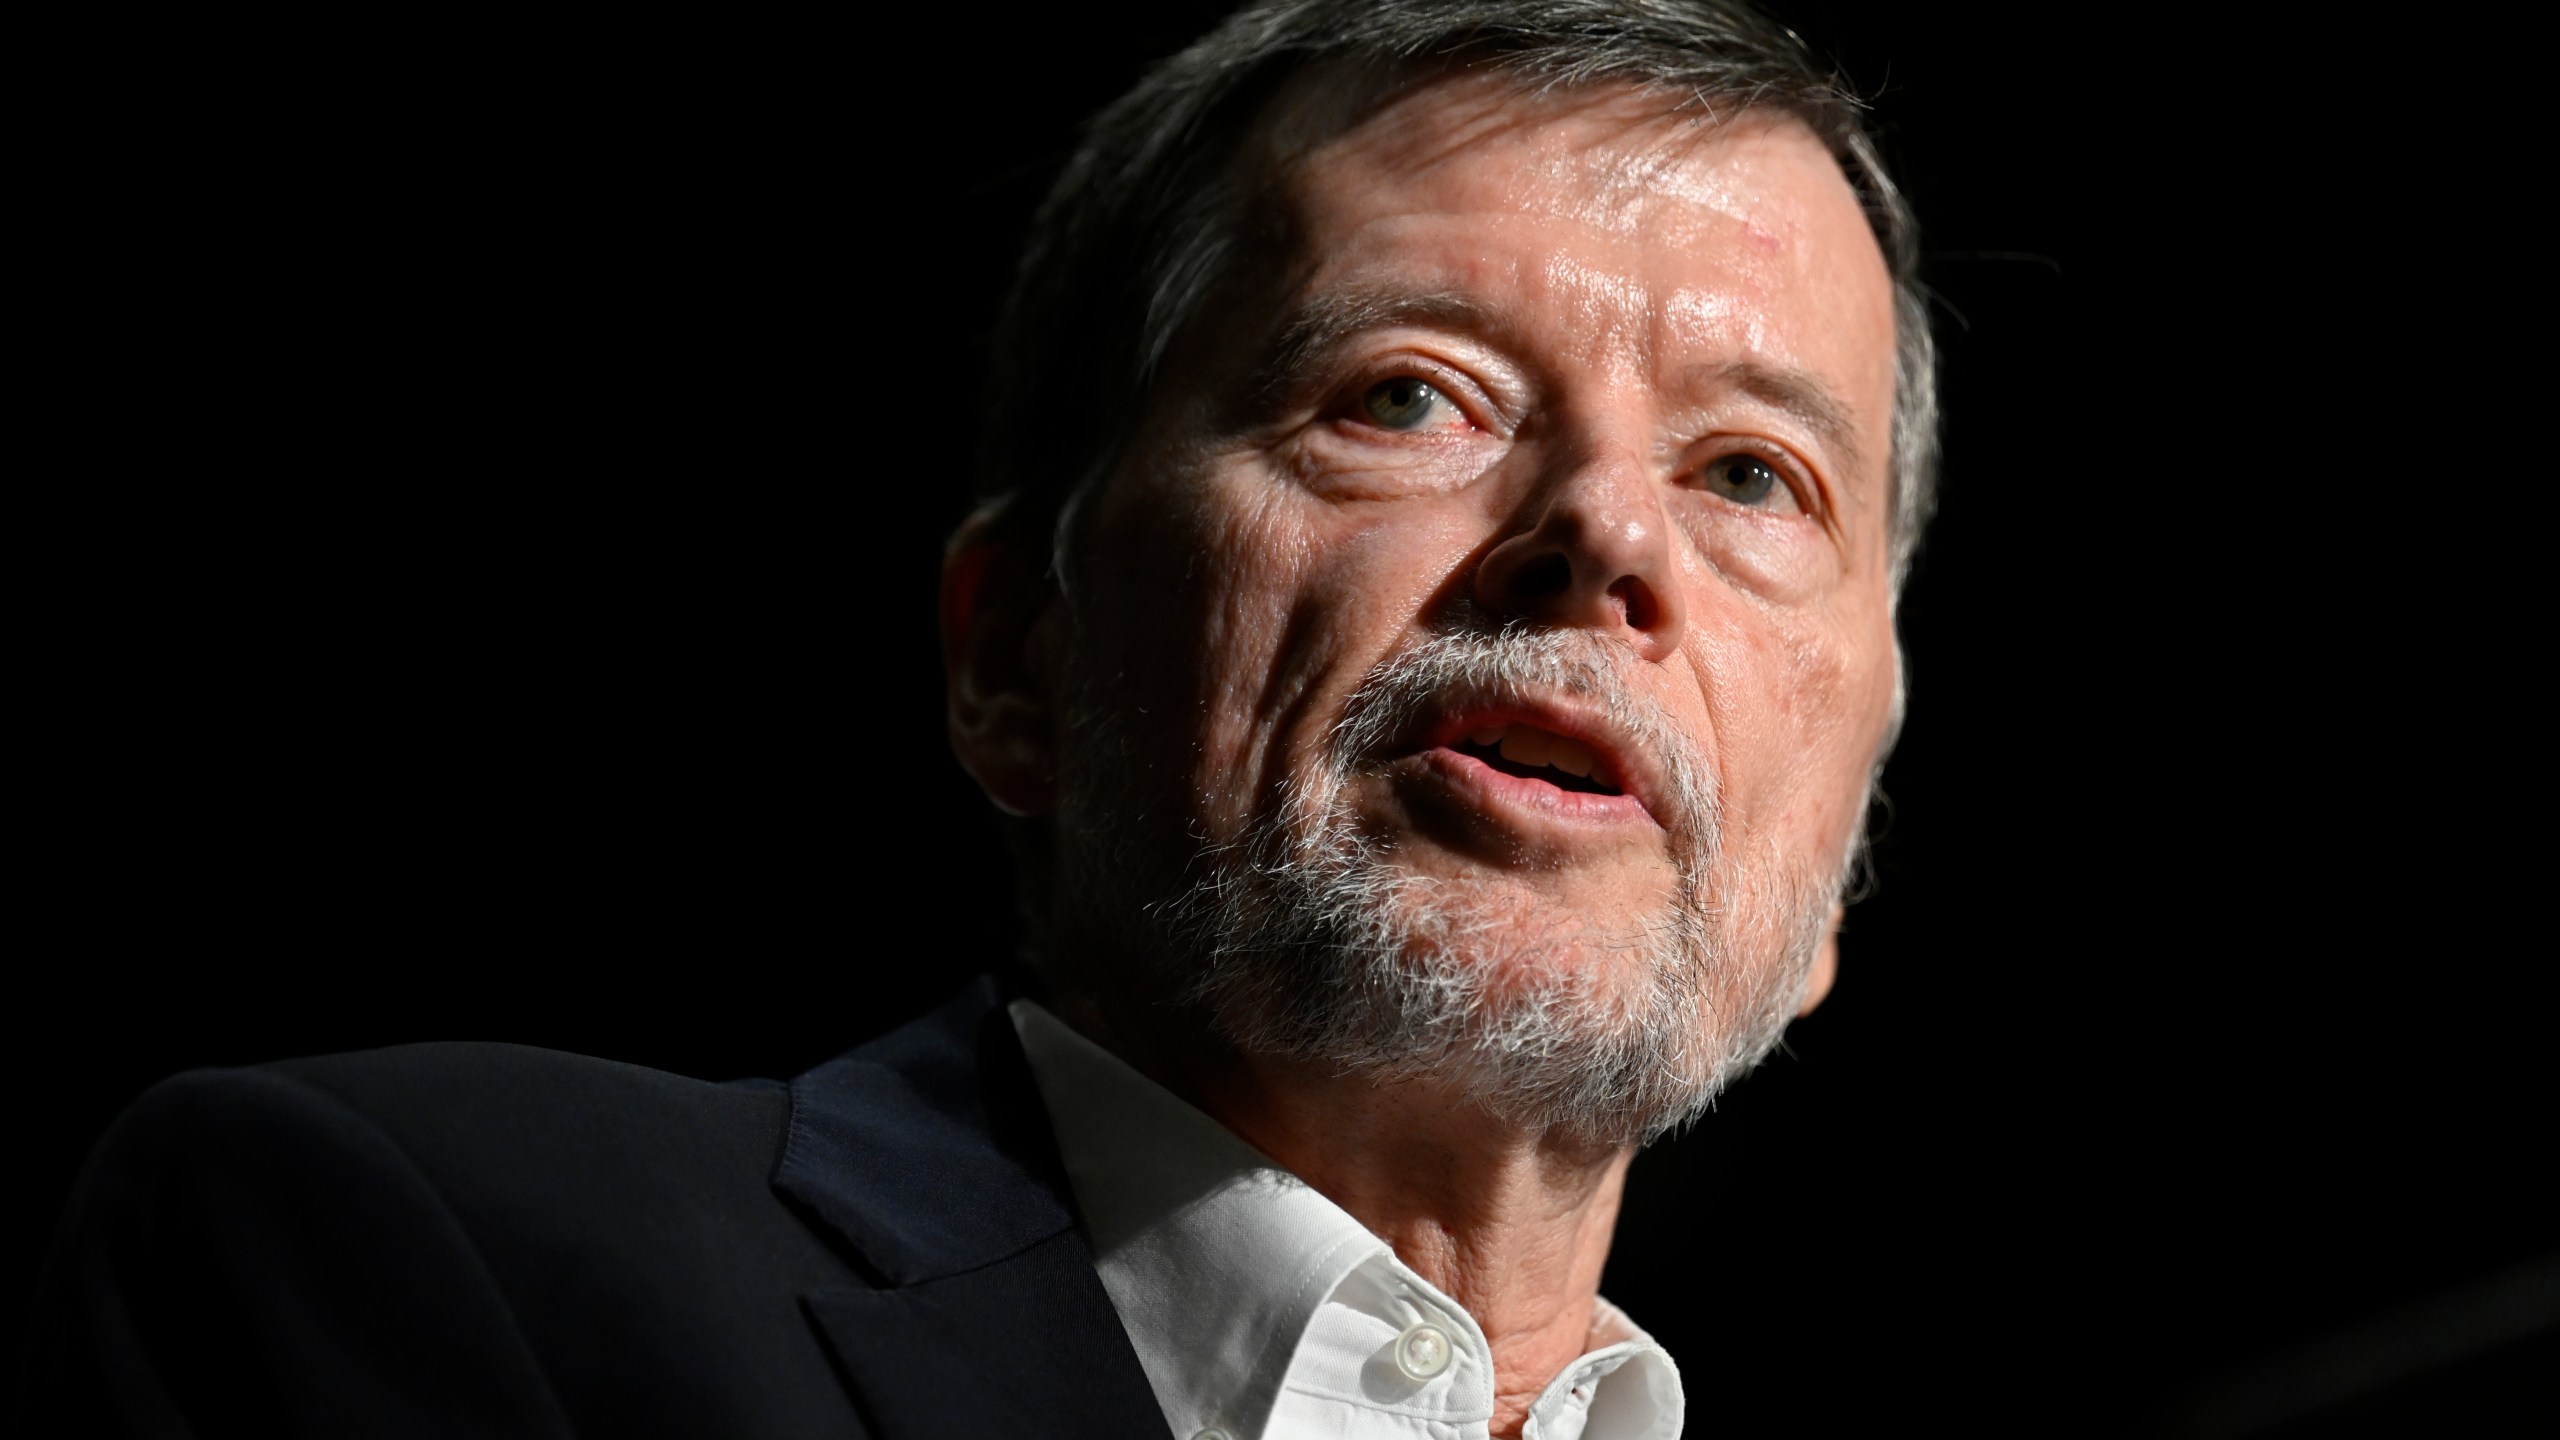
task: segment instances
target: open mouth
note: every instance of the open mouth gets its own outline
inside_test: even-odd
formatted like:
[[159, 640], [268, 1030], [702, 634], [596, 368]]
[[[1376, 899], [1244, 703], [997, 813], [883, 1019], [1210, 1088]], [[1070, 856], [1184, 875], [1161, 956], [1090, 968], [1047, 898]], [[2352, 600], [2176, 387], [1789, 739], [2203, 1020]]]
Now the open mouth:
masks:
[[1450, 742], [1450, 748], [1511, 776], [1545, 782], [1570, 792], [1614, 796], [1625, 793], [1593, 749], [1582, 742], [1530, 725], [1516, 723], [1478, 728]]

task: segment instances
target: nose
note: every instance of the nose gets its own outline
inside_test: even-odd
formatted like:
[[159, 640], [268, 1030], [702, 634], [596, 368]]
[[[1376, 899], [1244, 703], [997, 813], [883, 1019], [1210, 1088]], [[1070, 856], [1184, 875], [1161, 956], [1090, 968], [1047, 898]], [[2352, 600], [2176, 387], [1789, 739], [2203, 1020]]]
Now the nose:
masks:
[[1542, 479], [1515, 518], [1517, 528], [1486, 555], [1474, 579], [1475, 600], [1491, 615], [1543, 625], [1581, 627], [1623, 635], [1646, 660], [1660, 662], [1678, 650], [1686, 620], [1669, 522], [1652, 480], [1635, 454], [1612, 451], [1579, 456]]

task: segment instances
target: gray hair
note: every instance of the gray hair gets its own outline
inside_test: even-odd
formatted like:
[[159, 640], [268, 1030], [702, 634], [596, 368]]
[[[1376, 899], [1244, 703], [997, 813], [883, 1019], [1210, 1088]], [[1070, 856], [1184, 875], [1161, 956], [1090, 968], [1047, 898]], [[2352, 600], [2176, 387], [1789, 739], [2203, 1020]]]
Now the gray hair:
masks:
[[1288, 79], [1317, 64], [1341, 64], [1419, 78], [1457, 65], [1510, 77], [1532, 92], [1621, 82], [1661, 93], [1671, 111], [1779, 113], [1797, 119], [1827, 146], [1860, 201], [1895, 282], [1897, 349], [1892, 443], [1891, 572], [1898, 590], [1932, 506], [1937, 442], [1935, 351], [1917, 270], [1916, 223], [1866, 131], [1863, 102], [1815, 60], [1801, 38], [1734, 0], [1265, 0], [1242, 9], [1096, 116], [1039, 213], [995, 337], [979, 476], [980, 500], [1026, 540], [1045, 527], [1062, 563], [1076, 506], [1117, 463], [1165, 353], [1241, 247], [1244, 208], [1234, 164], [1264, 106]]

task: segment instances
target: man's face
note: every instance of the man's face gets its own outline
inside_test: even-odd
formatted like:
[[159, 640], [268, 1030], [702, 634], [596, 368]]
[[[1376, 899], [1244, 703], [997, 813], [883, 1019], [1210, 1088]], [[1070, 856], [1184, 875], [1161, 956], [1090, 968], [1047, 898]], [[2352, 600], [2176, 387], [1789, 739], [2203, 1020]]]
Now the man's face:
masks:
[[[1683, 1071], [1692, 1093], [1751, 1061], [1800, 1002], [1895, 702], [1887, 533], [1894, 337], [1891, 283], [1855, 197], [1820, 143], [1794, 121], [1748, 116], [1717, 126], [1662, 115], [1659, 98], [1612, 90], [1530, 100], [1491, 80], [1430, 85], [1294, 154], [1274, 139], [1279, 254], [1245, 258], [1172, 348], [1130, 451], [1084, 516], [1065, 604], [1059, 684], [1074, 700], [1058, 738], [1064, 923], [1094, 943], [1141, 947], [1207, 1004], [1233, 1039], [1368, 1066], [1463, 1064], [1459, 1052], [1617, 1046], [1618, 1092], [1642, 1071]], [[1485, 1074], [1477, 1089], [1558, 1084]], [[1541, 1103], [1615, 1104], [1588, 1089]]]

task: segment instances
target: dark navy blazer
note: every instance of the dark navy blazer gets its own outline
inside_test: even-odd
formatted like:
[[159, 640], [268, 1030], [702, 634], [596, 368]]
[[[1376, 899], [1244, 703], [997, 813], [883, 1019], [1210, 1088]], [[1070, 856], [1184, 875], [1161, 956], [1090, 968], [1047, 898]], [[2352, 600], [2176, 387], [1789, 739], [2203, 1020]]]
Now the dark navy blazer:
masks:
[[782, 1084], [712, 1084], [594, 1059], [501, 1044], [425, 1045], [175, 1077], [136, 1102], [99, 1145], [64, 1218], [40, 1291], [24, 1396], [31, 1434], [153, 1436], [1147, 1437], [1168, 1431], [1077, 1226], [1045, 1115], [995, 984], [985, 980], [928, 1017]]

